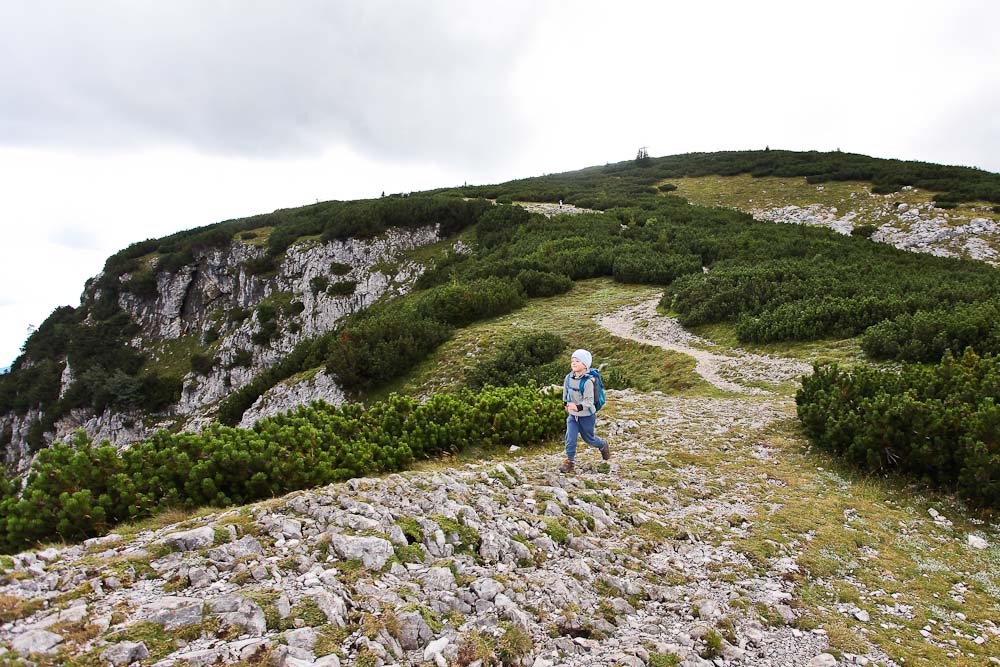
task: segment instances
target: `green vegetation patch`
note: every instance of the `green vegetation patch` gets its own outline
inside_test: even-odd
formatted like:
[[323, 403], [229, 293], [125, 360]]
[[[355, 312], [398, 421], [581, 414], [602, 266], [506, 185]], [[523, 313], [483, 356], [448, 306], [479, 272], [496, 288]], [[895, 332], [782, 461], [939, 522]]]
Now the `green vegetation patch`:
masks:
[[799, 417], [807, 434], [817, 445], [860, 467], [873, 471], [890, 471], [911, 476], [937, 487], [953, 489], [976, 505], [1000, 508], [1000, 407], [995, 403], [996, 387], [1000, 385], [1000, 356], [978, 356], [970, 350], [959, 360], [947, 354], [941, 363], [924, 367], [908, 367], [901, 373], [859, 367], [848, 373], [833, 365], [816, 367], [813, 374], [805, 379], [796, 399]]
[[[70, 444], [56, 443], [38, 454], [19, 496], [8, 483], [0, 500], [0, 513], [8, 519], [0, 525], [0, 548], [9, 553], [54, 536], [73, 541], [100, 534], [119, 522], [136, 519], [169, 508], [242, 505], [252, 501], [356, 477], [405, 469], [416, 460], [457, 453], [472, 443], [492, 450], [541, 442], [563, 430], [563, 414], [559, 398], [527, 387], [492, 388], [478, 393], [436, 394], [425, 402], [395, 395], [366, 409], [358, 404], [345, 404], [339, 408], [318, 402], [261, 421], [251, 430], [213, 425], [198, 434], [158, 432], [149, 440], [119, 452], [109, 444], [93, 445], [81, 430]], [[458, 535], [462, 548], [477, 552], [480, 536], [470, 527], [443, 519], [443, 528]]]

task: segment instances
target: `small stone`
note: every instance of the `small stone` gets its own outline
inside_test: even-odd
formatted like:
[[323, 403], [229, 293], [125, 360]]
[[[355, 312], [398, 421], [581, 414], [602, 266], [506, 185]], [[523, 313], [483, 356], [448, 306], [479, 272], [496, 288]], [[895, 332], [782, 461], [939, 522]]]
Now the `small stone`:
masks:
[[442, 637], [430, 642], [424, 649], [423, 657], [425, 661], [435, 659], [436, 656], [442, 654], [449, 643], [449, 639], [446, 637]]
[[366, 569], [375, 570], [382, 570], [389, 558], [395, 554], [392, 543], [387, 540], [375, 537], [358, 537], [343, 535], [334, 535], [331, 540], [331, 545], [338, 555], [345, 560], [360, 560]]
[[407, 546], [408, 542], [405, 534], [400, 526], [394, 525], [390, 531], [389, 536], [391, 542], [399, 546]]
[[454, 590], [456, 583], [454, 575], [450, 569], [445, 567], [432, 567], [423, 578], [424, 589], [431, 591], [447, 591]]
[[504, 590], [504, 586], [499, 582], [491, 578], [483, 578], [475, 581], [471, 584], [471, 588], [478, 598], [489, 601], [493, 600], [496, 596]]
[[21, 655], [27, 656], [33, 653], [46, 654], [56, 653], [56, 646], [62, 641], [62, 637], [55, 633], [44, 630], [34, 630], [23, 634], [14, 639], [11, 643], [11, 647]]
[[968, 544], [973, 548], [981, 550], [987, 549], [989, 546], [988, 542], [984, 539], [978, 536], [973, 535], [969, 535], [967, 538]]
[[401, 645], [404, 650], [414, 650], [423, 647], [433, 636], [433, 632], [419, 612], [415, 611], [402, 613], [398, 615], [400, 634], [399, 640]]
[[837, 660], [833, 655], [826, 653], [821, 653], [813, 658], [808, 662], [806, 667], [837, 667]]
[[169, 534], [160, 540], [162, 544], [173, 547], [181, 551], [188, 551], [200, 549], [211, 546], [214, 542], [215, 534], [213, 527], [206, 526], [204, 527], [182, 532]]
[[871, 619], [870, 615], [867, 611], [858, 609], [853, 613], [854, 617], [859, 621], [864, 623], [868, 623]]
[[129, 665], [136, 661], [151, 657], [144, 643], [138, 642], [121, 642], [110, 647], [101, 653], [101, 659], [111, 663], [116, 666], [125, 665]]

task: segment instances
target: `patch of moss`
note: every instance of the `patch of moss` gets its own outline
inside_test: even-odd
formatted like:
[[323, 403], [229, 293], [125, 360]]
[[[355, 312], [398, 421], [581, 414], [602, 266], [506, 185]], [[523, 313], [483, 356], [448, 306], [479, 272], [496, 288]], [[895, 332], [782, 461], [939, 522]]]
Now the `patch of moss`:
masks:
[[401, 529], [410, 543], [422, 543], [425, 537], [423, 530], [418, 522], [413, 517], [401, 517], [396, 523]]
[[162, 625], [146, 621], [142, 621], [133, 624], [124, 629], [109, 636], [108, 641], [112, 643], [128, 641], [133, 642], [141, 642], [145, 644], [150, 656], [151, 661], [156, 661], [165, 657], [177, 649], [176, 640], [166, 632]]
[[472, 555], [477, 555], [481, 544], [481, 537], [478, 531], [471, 527], [449, 518], [438, 515], [431, 517], [440, 527], [451, 543], [456, 535], [459, 541], [455, 548], [456, 552], [463, 552]]
[[650, 652], [648, 666], [651, 667], [675, 667], [682, 662], [681, 658], [675, 654], [671, 653], [658, 653]]
[[561, 523], [557, 518], [549, 517], [544, 520], [546, 525], [545, 530], [546, 534], [555, 542], [559, 544], [565, 544], [569, 539], [569, 532]]
[[317, 639], [313, 649], [316, 656], [321, 657], [326, 655], [335, 654], [342, 656], [341, 644], [356, 630], [356, 626], [350, 625], [346, 627], [341, 627], [335, 624], [328, 623], [317, 628]]
[[700, 654], [702, 658], [711, 660], [722, 655], [722, 646], [723, 638], [717, 631], [713, 629], [706, 634], [703, 639], [705, 645]]

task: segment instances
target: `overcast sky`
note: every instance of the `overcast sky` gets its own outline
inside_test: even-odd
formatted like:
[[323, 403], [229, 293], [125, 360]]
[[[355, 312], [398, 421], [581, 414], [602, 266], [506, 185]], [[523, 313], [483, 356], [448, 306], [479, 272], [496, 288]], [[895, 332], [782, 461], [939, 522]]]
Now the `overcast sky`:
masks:
[[1000, 170], [1000, 4], [992, 2], [665, 2], [465, 2], [129, 0], [2, 0], [0, 7], [0, 204], [4, 251], [0, 271], [0, 368], [16, 358], [30, 325], [38, 325], [57, 305], [78, 305], [84, 281], [100, 271], [107, 256], [135, 241], [227, 219], [330, 199], [348, 199], [458, 184], [494, 182], [633, 158], [640, 145], [656, 156], [695, 151], [772, 148], [847, 151]]

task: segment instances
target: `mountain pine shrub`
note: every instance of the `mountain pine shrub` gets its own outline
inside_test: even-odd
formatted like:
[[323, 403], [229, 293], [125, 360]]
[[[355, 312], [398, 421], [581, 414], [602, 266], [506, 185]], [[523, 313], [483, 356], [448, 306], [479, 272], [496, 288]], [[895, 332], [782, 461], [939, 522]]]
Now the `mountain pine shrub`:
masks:
[[516, 278], [527, 296], [531, 298], [553, 296], [567, 292], [572, 288], [573, 282], [568, 276], [562, 274], [532, 270], [522, 270], [517, 274]]
[[877, 359], [893, 359], [901, 361], [934, 362], [939, 361], [946, 350], [959, 351], [971, 346], [980, 354], [1000, 354], [1000, 302], [993, 301], [984, 303], [958, 304], [947, 309], [925, 310], [900, 315], [895, 318], [878, 323], [866, 330], [861, 339], [861, 345], [866, 354]]
[[537, 385], [558, 384], [563, 376], [562, 371], [567, 364], [556, 361], [558, 357], [566, 348], [566, 342], [556, 335], [548, 332], [522, 334], [501, 345], [492, 357], [482, 361], [465, 373], [465, 384], [474, 390], [487, 385], [502, 386], [537, 384]]
[[158, 432], [150, 439], [120, 453], [107, 443], [95, 447], [81, 430], [69, 444], [57, 443], [39, 453], [19, 497], [16, 486], [3, 479], [0, 487], [0, 550], [10, 553], [48, 539], [79, 540], [102, 533], [118, 522], [136, 519], [171, 507], [223, 506], [246, 503], [296, 490], [367, 475], [402, 470], [416, 460], [457, 452], [470, 445], [501, 448], [529, 445], [558, 435], [564, 426], [560, 397], [524, 387], [488, 388], [478, 393], [436, 394], [423, 403], [396, 395], [367, 409], [355, 403], [338, 408], [318, 401], [257, 423], [251, 430], [212, 425], [199, 434]]
[[897, 472], [932, 486], [952, 490], [978, 506], [1000, 507], [1000, 417], [995, 398], [1000, 394], [1000, 356], [980, 356], [968, 349], [959, 359], [947, 352], [939, 363], [929, 366], [911, 366], [898, 373], [861, 367], [848, 372], [834, 364], [816, 367], [812, 375], [804, 378], [796, 397], [799, 418], [812, 442], [864, 470]]

